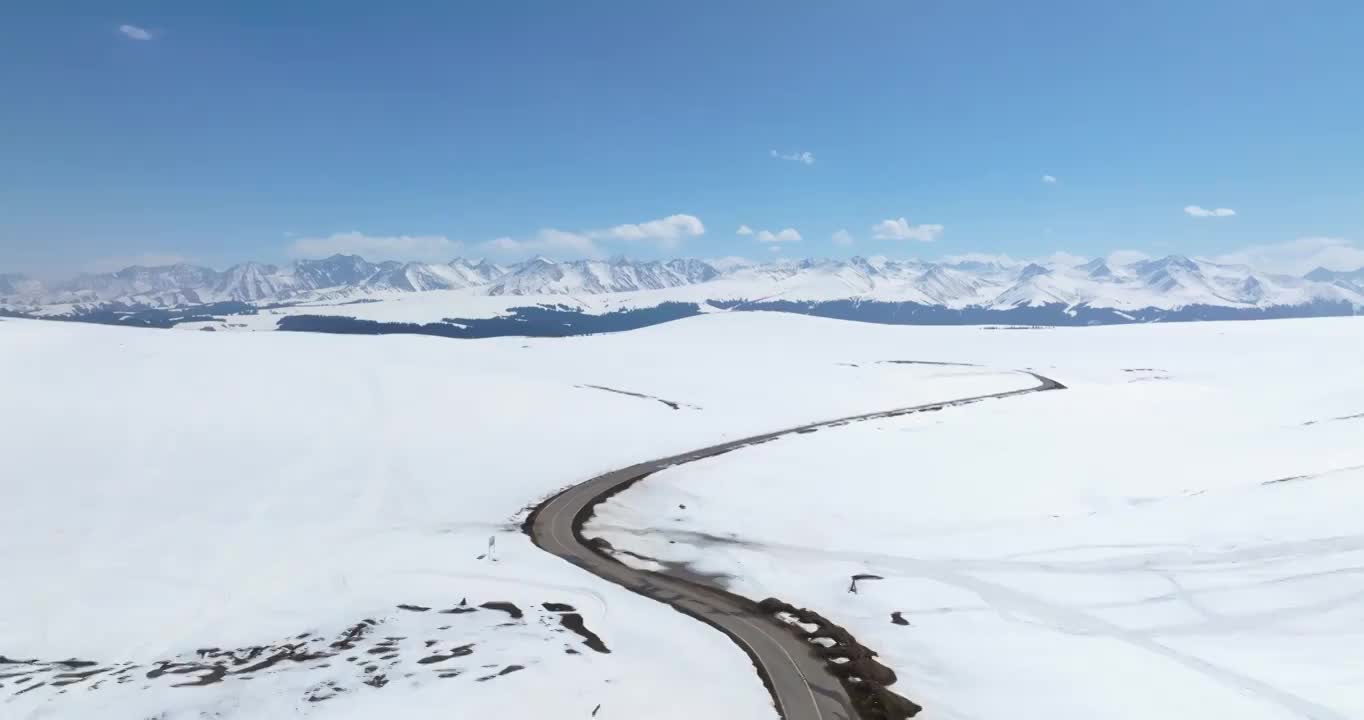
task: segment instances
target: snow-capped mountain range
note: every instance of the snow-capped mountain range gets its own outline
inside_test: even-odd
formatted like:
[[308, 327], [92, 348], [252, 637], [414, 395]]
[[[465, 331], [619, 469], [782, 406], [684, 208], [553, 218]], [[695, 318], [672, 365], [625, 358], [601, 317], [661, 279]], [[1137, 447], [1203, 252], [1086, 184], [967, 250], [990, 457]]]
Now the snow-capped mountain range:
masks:
[[370, 262], [355, 255], [337, 255], [321, 260], [301, 260], [288, 267], [247, 262], [222, 271], [186, 264], [155, 267], [134, 266], [112, 273], [86, 274], [48, 286], [20, 275], [0, 275], [0, 304], [21, 312], [118, 305], [169, 308], [231, 302], [265, 305], [389, 298], [400, 294], [444, 290], [484, 296], [576, 296], [649, 291], [651, 301], [758, 300], [778, 299], [796, 301], [860, 300], [914, 303], [927, 306], [1000, 309], [1062, 305], [1113, 309], [1176, 308], [1197, 305], [1243, 308], [1262, 308], [1328, 302], [1364, 306], [1364, 268], [1346, 273], [1319, 268], [1301, 277], [1174, 255], [1118, 265], [1100, 257], [1085, 263], [968, 261], [944, 262], [855, 257], [847, 260], [796, 260], [765, 263], [709, 262], [693, 259], [662, 261], [556, 261], [541, 257], [512, 265], [457, 259], [448, 263]]

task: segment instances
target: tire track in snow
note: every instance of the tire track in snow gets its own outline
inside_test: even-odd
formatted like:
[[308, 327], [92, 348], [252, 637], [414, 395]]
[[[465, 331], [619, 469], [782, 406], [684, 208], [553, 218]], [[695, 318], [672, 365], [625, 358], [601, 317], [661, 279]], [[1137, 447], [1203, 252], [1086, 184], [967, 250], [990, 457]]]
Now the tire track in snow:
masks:
[[[1203, 624], [1132, 630], [1074, 607], [1058, 604], [1028, 593], [962, 571], [963, 567], [985, 572], [1030, 571], [1040, 570], [1089, 574], [1146, 571], [1160, 568], [1151, 562], [1175, 557], [1164, 553], [1122, 558], [1106, 566], [1102, 560], [1073, 563], [1020, 562], [935, 560], [881, 554], [826, 550], [770, 545], [769, 549], [862, 561], [869, 560], [909, 576], [926, 579], [969, 592], [980, 598], [989, 610], [1017, 622], [1048, 627], [1065, 633], [1110, 638], [1165, 658], [1229, 688], [1266, 700], [1297, 716], [1309, 720], [1352, 720], [1335, 710], [1258, 679], [1177, 650], [1154, 639], [1161, 635], [1198, 634], [1214, 630], [1235, 631], [1265, 623], [1333, 609], [1363, 600], [1364, 592], [1351, 594], [1302, 608], [1274, 611], [1244, 618], [1217, 618]], [[1313, 550], [1328, 546], [1338, 550], [1356, 551], [1361, 536], [1299, 543], [1284, 543], [1262, 548], [1207, 554], [1216, 558], [1195, 559], [1193, 563], [1224, 562], [1230, 557], [1245, 559], [1279, 558], [1285, 546]], [[1355, 567], [1330, 572], [1335, 573], [1361, 571]], [[1159, 599], [1172, 599], [1180, 595], [1177, 591]], [[1108, 607], [1103, 603], [1090, 609]]]

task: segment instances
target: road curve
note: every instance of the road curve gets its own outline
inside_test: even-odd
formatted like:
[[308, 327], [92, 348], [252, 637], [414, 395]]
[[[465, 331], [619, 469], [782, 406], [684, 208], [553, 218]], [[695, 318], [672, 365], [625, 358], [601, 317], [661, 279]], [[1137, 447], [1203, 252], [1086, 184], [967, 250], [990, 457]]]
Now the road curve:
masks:
[[539, 504], [527, 519], [524, 527], [538, 547], [622, 587], [663, 603], [721, 630], [749, 654], [775, 701], [779, 714], [786, 720], [853, 720], [858, 717], [847, 691], [807, 643], [778, 620], [759, 611], [756, 602], [711, 586], [665, 573], [632, 569], [590, 544], [582, 535], [583, 524], [590, 518], [596, 505], [649, 475], [669, 467], [700, 460], [789, 435], [854, 422], [894, 417], [982, 401], [1064, 388], [1058, 381], [1024, 370], [1040, 382], [1034, 387], [827, 420], [736, 440], [615, 470], [568, 488]]

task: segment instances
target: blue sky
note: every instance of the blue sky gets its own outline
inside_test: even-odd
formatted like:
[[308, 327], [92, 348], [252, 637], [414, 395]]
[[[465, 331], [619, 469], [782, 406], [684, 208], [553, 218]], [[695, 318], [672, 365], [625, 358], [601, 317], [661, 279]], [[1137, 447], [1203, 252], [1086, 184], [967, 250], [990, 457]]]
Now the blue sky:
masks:
[[100, 2], [7, 9], [0, 34], [0, 269], [51, 273], [181, 257], [218, 266], [250, 258], [277, 262], [336, 249], [380, 257], [583, 255], [771, 257], [873, 255], [936, 257], [967, 253], [1100, 255], [1115, 250], [1271, 259], [1284, 265], [1364, 263], [1364, 113], [1363, 4], [1355, 2], [974, 2], [963, 0], [884, 2], [275, 3]]

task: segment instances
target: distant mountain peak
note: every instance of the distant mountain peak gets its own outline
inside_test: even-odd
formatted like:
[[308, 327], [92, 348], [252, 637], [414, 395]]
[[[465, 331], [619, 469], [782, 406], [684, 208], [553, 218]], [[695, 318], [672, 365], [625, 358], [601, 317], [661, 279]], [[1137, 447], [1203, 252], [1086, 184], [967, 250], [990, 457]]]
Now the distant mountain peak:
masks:
[[[582, 296], [653, 291], [649, 303], [673, 298], [722, 300], [780, 297], [788, 301], [868, 300], [956, 308], [1007, 308], [1057, 305], [1123, 309], [1183, 307], [1187, 306], [1262, 307], [1305, 304], [1320, 300], [1364, 306], [1364, 271], [1341, 272], [1318, 268], [1301, 278], [1258, 272], [1246, 266], [1218, 264], [1175, 255], [1116, 266], [1100, 258], [1073, 266], [1056, 262], [1001, 265], [976, 259], [942, 262], [877, 257], [780, 259], [761, 264], [737, 258], [646, 260], [628, 259], [555, 261], [541, 255], [506, 267], [481, 259], [456, 258], [447, 263], [368, 261], [358, 255], [336, 254], [325, 258], [300, 260], [285, 268], [257, 262], [243, 262], [222, 271], [182, 263], [157, 267], [134, 266], [110, 273], [89, 273], [49, 286], [15, 275], [0, 275], [0, 303], [27, 308], [43, 305], [93, 307], [111, 303], [166, 308], [229, 301], [255, 303], [332, 302], [370, 295], [379, 299], [396, 293], [455, 291], [465, 295]], [[715, 289], [680, 289], [709, 284]]]
[[40, 297], [46, 290], [42, 283], [22, 273], [0, 273], [0, 298], [10, 297], [26, 300], [33, 298]]
[[1152, 269], [1161, 269], [1176, 268], [1192, 272], [1199, 272], [1199, 266], [1197, 262], [1185, 256], [1181, 255], [1172, 254], [1160, 258], [1139, 263], [1140, 266]]
[[1246, 276], [1239, 287], [1241, 299], [1250, 302], [1258, 302], [1264, 295], [1266, 291], [1265, 285], [1255, 276]]
[[1078, 266], [1078, 269], [1084, 271], [1087, 276], [1097, 279], [1106, 279], [1113, 278], [1115, 274], [1105, 259], [1101, 258], [1097, 258]]

